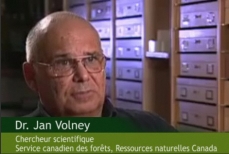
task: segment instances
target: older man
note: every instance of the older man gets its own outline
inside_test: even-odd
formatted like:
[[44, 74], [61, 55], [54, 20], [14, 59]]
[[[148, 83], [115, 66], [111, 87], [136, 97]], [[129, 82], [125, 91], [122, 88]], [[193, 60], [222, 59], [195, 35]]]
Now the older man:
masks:
[[161, 131], [165, 132], [176, 131], [173, 127], [168, 124], [158, 116], [148, 113], [137, 111], [130, 111], [114, 108], [110, 102], [105, 96], [105, 84], [106, 78], [104, 68], [105, 68], [106, 60], [103, 54], [98, 33], [89, 22], [80, 17], [68, 12], [57, 12], [47, 16], [37, 23], [37, 24], [30, 32], [27, 38], [26, 47], [27, 61], [23, 65], [25, 79], [29, 87], [39, 95], [40, 101], [37, 110], [27, 116], [33, 116], [37, 117], [44, 116], [50, 116], [61, 117], [65, 116], [86, 117], [123, 117], [132, 119], [139, 125], [151, 131]]

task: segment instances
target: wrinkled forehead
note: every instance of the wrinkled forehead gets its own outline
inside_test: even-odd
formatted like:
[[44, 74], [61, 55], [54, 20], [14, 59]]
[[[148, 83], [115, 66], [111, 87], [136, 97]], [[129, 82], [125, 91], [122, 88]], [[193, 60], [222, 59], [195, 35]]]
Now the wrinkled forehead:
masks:
[[48, 30], [45, 34], [43, 48], [44, 55], [46, 60], [51, 60], [58, 55], [62, 54], [66, 54], [70, 56], [76, 56], [87, 55], [88, 53], [101, 52], [102, 52], [100, 41], [100, 39], [97, 32], [89, 25], [76, 23], [71, 21], [67, 21], [63, 24], [58, 24], [54, 26], [50, 26]]

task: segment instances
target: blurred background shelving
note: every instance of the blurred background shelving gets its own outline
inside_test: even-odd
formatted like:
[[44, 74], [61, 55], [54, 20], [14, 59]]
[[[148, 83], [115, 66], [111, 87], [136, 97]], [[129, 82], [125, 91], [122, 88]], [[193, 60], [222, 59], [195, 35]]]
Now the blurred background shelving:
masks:
[[172, 32], [172, 41], [171, 64], [172, 69], [171, 78], [172, 83], [171, 96], [171, 107], [172, 112], [171, 117], [171, 121], [173, 125], [182, 130], [208, 132], [222, 132], [229, 131], [229, 110], [228, 106], [229, 100], [228, 89], [229, 65], [228, 60], [229, 47], [228, 43], [229, 37], [227, 34], [229, 34], [228, 20], [229, 16], [228, 11], [229, 0], [172, 0], [172, 24], [171, 28]]

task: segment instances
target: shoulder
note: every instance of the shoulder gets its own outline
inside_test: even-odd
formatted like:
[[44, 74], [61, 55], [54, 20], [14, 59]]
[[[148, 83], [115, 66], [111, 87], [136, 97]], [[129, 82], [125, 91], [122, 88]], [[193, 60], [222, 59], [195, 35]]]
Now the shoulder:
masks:
[[39, 109], [37, 107], [37, 109], [28, 114], [23, 116], [24, 117], [41, 117], [41, 115]]
[[176, 132], [178, 131], [161, 117], [158, 115], [157, 114], [144, 111], [132, 110], [120, 109], [116, 109], [117, 111], [118, 116], [130, 119], [131, 120], [138, 126], [139, 126], [142, 131], [151, 132]]

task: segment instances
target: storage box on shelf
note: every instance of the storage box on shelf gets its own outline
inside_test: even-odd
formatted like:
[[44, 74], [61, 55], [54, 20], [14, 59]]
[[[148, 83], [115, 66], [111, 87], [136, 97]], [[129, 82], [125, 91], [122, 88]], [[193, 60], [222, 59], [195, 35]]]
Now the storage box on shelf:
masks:
[[110, 79], [107, 79], [106, 82], [106, 96], [110, 98], [112, 94], [110, 93], [112, 93], [111, 90], [111, 83]]
[[111, 62], [112, 61], [108, 60], [106, 62], [106, 76], [107, 78], [111, 78], [112, 74], [112, 67]]
[[188, 102], [180, 101], [179, 103], [180, 111], [180, 115], [179, 122], [181, 122], [185, 124], [189, 124], [195, 126], [201, 127], [203, 128], [216, 130], [217, 128], [217, 122], [218, 118], [217, 113], [217, 107], [208, 105], [192, 103]]
[[207, 0], [181, 0], [181, 3], [184, 4], [193, 3], [198, 2], [209, 1]]
[[71, 7], [72, 7], [85, 4], [86, 0], [67, 0], [68, 6]]
[[101, 43], [102, 48], [103, 52], [106, 57], [106, 58], [110, 59], [112, 56], [112, 52], [109, 40], [102, 40]]
[[141, 60], [144, 54], [143, 47], [142, 48], [142, 43], [141, 39], [132, 39], [130, 40], [116, 40], [116, 58], [121, 59], [128, 59]]
[[142, 105], [143, 104], [135, 103], [131, 103], [127, 101], [128, 102], [124, 101], [118, 100], [116, 102], [116, 107], [119, 108], [125, 109], [136, 110], [142, 111], [143, 110]]
[[217, 25], [218, 19], [218, 2], [214, 2], [202, 1], [206, 3], [202, 3], [196, 4], [181, 6], [180, 9], [181, 13], [180, 16], [181, 20], [180, 21], [180, 26], [181, 28], [190, 27], [198, 27], [213, 26]]
[[124, 79], [138, 81], [142, 81], [142, 63], [138, 61], [117, 61], [116, 66], [116, 78], [119, 79]]
[[107, 59], [106, 62], [106, 66], [105, 71], [106, 69], [105, 73], [106, 71], [106, 95], [111, 101], [113, 90], [112, 92], [113, 88], [112, 82], [113, 78], [112, 76], [113, 74], [112, 61], [111, 57], [110, 57], [112, 53], [110, 52], [113, 52], [109, 50], [109, 46], [106, 45], [108, 44], [102, 43], [102, 47], [105, 55]]
[[92, 3], [96, 3], [101, 2], [108, 1], [110, 0], [88, 0]]
[[110, 19], [111, 15], [111, 1], [103, 1], [105, 2], [93, 3], [91, 5], [91, 9], [90, 20], [103, 20]]
[[144, 8], [144, 6], [143, 1], [139, 0], [116, 0], [116, 7], [117, 5], [116, 13], [116, 17], [119, 18], [125, 17], [138, 16], [142, 15]]
[[69, 11], [74, 13], [86, 19], [87, 17], [86, 10], [87, 12], [86, 7], [85, 5], [81, 5], [79, 6], [74, 6], [70, 7]]
[[110, 37], [110, 31], [111, 33], [110, 25], [110, 21], [94, 21], [90, 23], [95, 27], [95, 28], [98, 32], [101, 39], [109, 39]]
[[140, 38], [142, 35], [142, 29], [143, 27], [142, 22], [142, 18], [138, 17], [138, 18], [119, 19], [116, 20], [116, 37], [119, 38], [136, 38], [134, 37]]
[[217, 99], [218, 95], [217, 90], [217, 81], [215, 80], [200, 79], [184, 78], [177, 78], [177, 94], [176, 98], [182, 100], [198, 102], [209, 104], [217, 104]]
[[116, 83], [116, 89], [117, 99], [121, 99], [129, 101], [140, 102], [142, 101], [142, 84], [140, 82], [136, 82], [124, 81], [117, 80]]
[[216, 52], [217, 48], [217, 30], [216, 28], [213, 28], [209, 29], [203, 29], [185, 30], [180, 30], [179, 33], [180, 52]]
[[180, 75], [185, 76], [197, 76], [209, 78], [217, 78], [218, 72], [217, 73], [218, 69], [217, 56], [214, 54], [203, 54], [196, 56], [198, 55], [192, 54], [182, 54], [184, 55], [180, 55]]
[[64, 0], [63, 3], [63, 7], [64, 11], [66, 8], [67, 10], [76, 14], [86, 19], [87, 19], [87, 13], [86, 0]]
[[224, 51], [228, 51], [228, 45], [225, 44], [226, 37], [222, 27], [226, 25], [223, 21], [223, 16], [227, 17], [223, 12], [227, 10], [224, 7], [228, 0], [209, 1], [197, 0], [173, 0], [172, 11], [173, 22], [172, 27], [173, 32], [172, 35], [172, 55], [171, 64], [174, 69], [172, 71], [172, 95], [171, 99], [172, 111], [172, 124], [185, 131], [184, 129], [196, 131], [228, 131], [228, 121], [228, 111], [226, 107], [228, 103], [228, 94], [225, 93], [228, 89], [228, 81], [229, 75], [228, 71], [229, 67], [228, 62], [228, 54]]

